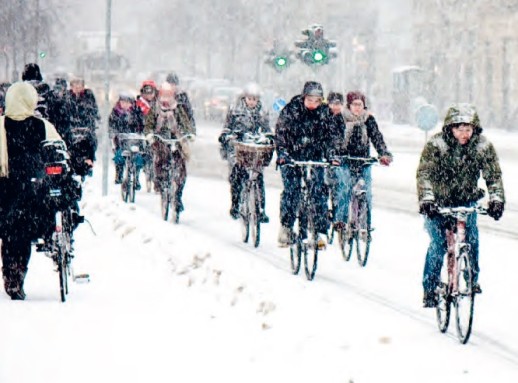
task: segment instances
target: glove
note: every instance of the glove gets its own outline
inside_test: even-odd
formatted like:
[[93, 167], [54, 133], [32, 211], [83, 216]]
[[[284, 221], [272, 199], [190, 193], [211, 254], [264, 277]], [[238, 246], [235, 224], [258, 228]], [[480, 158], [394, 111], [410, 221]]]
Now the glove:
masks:
[[439, 210], [438, 207], [435, 202], [431, 201], [425, 201], [420, 204], [419, 213], [425, 215], [429, 218], [434, 218], [440, 216]]
[[186, 138], [188, 142], [193, 143], [195, 140], [195, 135], [189, 134]]
[[495, 201], [490, 201], [488, 205], [487, 214], [495, 220], [499, 220], [501, 217], [503, 213], [504, 209], [504, 204], [500, 201], [499, 201], [493, 200]]
[[381, 156], [379, 159], [380, 164], [384, 166], [389, 166], [392, 161], [392, 157], [387, 155], [383, 155], [385, 156]]
[[284, 165], [291, 162], [291, 158], [287, 154], [283, 153], [278, 155], [277, 162], [278, 165]]

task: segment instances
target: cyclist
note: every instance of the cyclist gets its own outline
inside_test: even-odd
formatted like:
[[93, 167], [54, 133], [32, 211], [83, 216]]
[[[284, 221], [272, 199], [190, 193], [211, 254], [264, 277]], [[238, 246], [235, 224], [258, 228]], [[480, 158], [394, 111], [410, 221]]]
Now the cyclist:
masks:
[[[109, 131], [110, 135], [113, 139], [115, 154], [113, 159], [115, 164], [115, 184], [121, 184], [122, 180], [125, 161], [122, 155], [122, 144], [119, 140], [117, 134], [122, 133], [143, 133], [143, 119], [141, 111], [137, 106], [134, 98], [130, 94], [121, 93], [117, 102], [113, 108], [109, 117]], [[139, 174], [143, 164], [143, 160], [141, 156], [137, 156], [136, 177], [136, 189], [140, 190]]]
[[174, 72], [170, 72], [166, 77], [166, 82], [171, 85], [175, 93], [175, 98], [177, 103], [182, 106], [182, 109], [184, 109], [188, 116], [194, 130], [196, 126], [193, 109], [189, 98], [187, 94], [184, 90], [179, 87], [180, 83], [178, 75]]
[[[261, 93], [260, 87], [254, 83], [249, 83], [244, 87], [242, 96], [240, 96], [235, 106], [229, 111], [221, 134], [219, 140], [222, 146], [222, 156], [229, 161], [230, 172], [229, 179], [231, 190], [231, 205], [230, 214], [233, 219], [239, 219], [239, 200], [242, 189], [248, 178], [248, 173], [246, 168], [236, 163], [232, 154], [233, 148], [229, 141], [229, 137], [235, 135], [237, 141], [242, 141], [245, 133], [250, 133], [255, 135], [267, 133], [271, 137], [271, 130], [269, 124], [269, 117], [262, 104], [260, 99]], [[269, 218], [265, 212], [265, 202], [264, 179], [262, 173], [258, 177], [258, 184], [261, 191], [261, 211], [259, 221], [265, 223], [269, 222]]]
[[[184, 136], [194, 136], [196, 133], [195, 127], [191, 122], [184, 104], [178, 103], [176, 99], [176, 88], [165, 82], [160, 87], [157, 102], [152, 110], [146, 116], [144, 129], [146, 136], [153, 133], [159, 135], [166, 139], [178, 139]], [[161, 192], [161, 185], [167, 177], [168, 167], [172, 160], [173, 166], [179, 173], [176, 198], [177, 203], [176, 210], [179, 212], [183, 211], [184, 207], [181, 199], [186, 180], [187, 174], [186, 163], [189, 158], [189, 148], [186, 142], [179, 143], [179, 150], [171, 152], [164, 143], [156, 139], [151, 146], [154, 153], [155, 186], [155, 190]]]
[[[380, 158], [379, 160], [382, 165], [387, 166], [392, 162], [392, 154], [388, 151], [382, 134], [373, 115], [367, 111], [365, 95], [359, 91], [352, 91], [346, 94], [346, 108], [343, 113], [345, 124], [345, 130], [333, 131], [333, 155], [366, 158], [370, 156], [370, 143], [374, 146]], [[341, 166], [335, 167], [336, 185], [333, 189], [336, 208], [334, 220], [336, 228], [343, 229], [348, 219], [348, 209], [352, 191], [355, 181], [353, 176], [356, 171], [361, 171], [361, 177], [365, 180], [365, 184], [369, 214], [367, 218], [369, 228], [371, 223], [372, 187], [371, 169], [367, 166], [362, 166], [361, 170], [353, 168], [354, 164], [343, 163], [338, 159], [332, 159], [332, 164]]]
[[[323, 89], [320, 83], [313, 81], [309, 81], [304, 84], [302, 94], [296, 96], [282, 109], [276, 124], [275, 138], [277, 157], [277, 164], [281, 166], [281, 172], [284, 189], [281, 195], [280, 215], [281, 225], [278, 240], [279, 246], [284, 247], [289, 246], [293, 237], [293, 226], [296, 219], [297, 207], [301, 198], [300, 180], [302, 176], [301, 169], [295, 167], [285, 166], [293, 160], [304, 161], [321, 161], [328, 158], [331, 142], [330, 128], [331, 120], [329, 109], [323, 102]], [[316, 220], [315, 225], [318, 235], [318, 247], [325, 247], [328, 222], [327, 221], [327, 194], [324, 184], [324, 168], [315, 168], [313, 174], [313, 187], [310, 193], [316, 208], [315, 215]]]
[[43, 82], [43, 78], [39, 66], [35, 63], [29, 63], [25, 65], [22, 75], [22, 80], [28, 82], [36, 88], [38, 95], [38, 103], [36, 109], [36, 116], [46, 118], [48, 118], [48, 99], [50, 91], [50, 87], [47, 83]]
[[136, 99], [136, 104], [140, 109], [143, 116], [146, 116], [154, 106], [157, 100], [158, 90], [156, 84], [153, 80], [145, 80], [142, 84], [140, 89], [140, 93]]
[[[423, 149], [416, 175], [419, 206], [419, 212], [425, 216], [425, 227], [430, 237], [430, 244], [427, 251], [423, 277], [424, 296], [423, 301], [424, 307], [433, 307], [437, 305], [435, 290], [438, 286], [443, 257], [447, 250], [445, 230], [451, 224], [448, 219], [439, 214], [438, 207], [473, 206], [483, 195], [483, 191], [477, 187], [480, 176], [484, 178], [489, 194], [488, 215], [497, 220], [503, 215], [505, 200], [501, 169], [494, 147], [482, 133], [482, 129], [478, 115], [474, 106], [469, 104], [454, 104], [448, 109], [441, 132], [432, 136]], [[474, 213], [469, 215], [466, 224], [466, 239], [470, 247], [470, 259], [473, 271], [474, 293], [481, 293], [481, 288], [477, 281], [479, 272], [478, 257], [479, 245], [478, 238], [477, 217]]]
[[[85, 87], [84, 79], [75, 77], [70, 82], [70, 90], [68, 94], [70, 98], [71, 106], [71, 128], [89, 128], [89, 132], [85, 139], [81, 144], [81, 153], [84, 153], [85, 159], [79, 159], [83, 162], [91, 169], [95, 160], [95, 155], [97, 147], [97, 140], [95, 131], [100, 120], [100, 116], [96, 100], [93, 92]], [[83, 175], [89, 172], [82, 169], [77, 169], [78, 174]]]
[[26, 298], [23, 286], [31, 253], [31, 241], [37, 238], [41, 223], [37, 218], [38, 212], [46, 210], [38, 198], [38, 189], [32, 179], [40, 177], [43, 169], [43, 162], [41, 154], [41, 142], [45, 140], [61, 139], [53, 125], [46, 120], [35, 116], [35, 111], [38, 101], [38, 94], [34, 87], [26, 82], [16, 82], [8, 90], [6, 96], [6, 107], [5, 116], [0, 117], [0, 209], [2, 213], [0, 217], [0, 237], [2, 241], [1, 255], [2, 259], [2, 270], [5, 290], [12, 300], [22, 300]]
[[67, 92], [67, 81], [63, 78], [56, 78], [53, 88], [49, 95], [48, 120], [53, 124], [60, 135], [65, 141], [67, 147], [70, 147], [72, 143], [71, 130], [70, 132], [71, 124], [71, 105], [70, 98]]
[[[342, 93], [334, 92], [328, 92], [327, 101], [331, 115], [331, 123], [330, 128], [332, 137], [336, 137], [345, 132], [345, 123], [343, 115], [343, 111], [344, 97]], [[332, 204], [331, 217], [336, 216], [336, 187], [337, 181], [336, 172], [336, 168], [333, 167], [326, 169], [326, 185], [328, 186]]]

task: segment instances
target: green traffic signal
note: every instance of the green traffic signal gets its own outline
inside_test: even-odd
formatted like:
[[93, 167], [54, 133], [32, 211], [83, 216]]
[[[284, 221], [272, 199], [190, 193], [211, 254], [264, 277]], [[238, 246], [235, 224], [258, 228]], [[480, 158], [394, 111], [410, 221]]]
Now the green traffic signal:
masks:
[[39, 52], [39, 57], [41, 58], [45, 58], [46, 56], [46, 52], [42, 51]]
[[276, 57], [275, 60], [275, 64], [278, 68], [282, 68], [286, 66], [287, 64], [287, 59], [284, 57]]
[[312, 58], [314, 63], [321, 63], [325, 60], [326, 56], [324, 52], [320, 50], [314, 50], [312, 53]]

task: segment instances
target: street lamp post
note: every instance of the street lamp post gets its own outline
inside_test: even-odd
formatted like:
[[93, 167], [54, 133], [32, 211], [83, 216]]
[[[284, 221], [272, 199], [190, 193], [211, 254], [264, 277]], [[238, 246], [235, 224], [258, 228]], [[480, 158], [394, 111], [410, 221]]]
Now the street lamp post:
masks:
[[109, 122], [110, 102], [109, 98], [110, 88], [110, 67], [111, 45], [111, 10], [112, 2], [111, 0], [107, 0], [106, 19], [106, 34], [105, 45], [106, 49], [105, 56], [105, 88], [104, 111], [104, 122], [102, 132], [102, 146], [101, 144], [102, 152], [102, 195], [106, 196], [108, 192], [108, 182], [109, 148], [109, 136], [108, 132], [109, 128]]

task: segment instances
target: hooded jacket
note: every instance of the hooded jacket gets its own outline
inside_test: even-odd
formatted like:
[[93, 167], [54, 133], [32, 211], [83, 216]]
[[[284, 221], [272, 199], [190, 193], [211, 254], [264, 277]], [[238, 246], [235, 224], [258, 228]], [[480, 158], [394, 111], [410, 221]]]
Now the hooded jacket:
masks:
[[295, 160], [308, 160], [319, 161], [328, 158], [331, 148], [331, 116], [328, 106], [324, 104], [320, 105], [317, 109], [309, 111], [304, 105], [304, 96], [300, 95], [294, 97], [282, 110], [276, 124], [276, 134], [275, 138], [277, 154], [278, 158], [283, 158], [290, 157]]
[[[496, 201], [505, 202], [502, 174], [495, 148], [482, 133], [482, 128], [477, 114], [474, 108], [467, 104], [460, 104], [450, 108], [447, 113], [441, 133], [433, 135], [423, 149], [416, 175], [418, 198], [420, 204], [425, 201], [432, 201], [441, 206], [464, 206], [474, 202], [481, 198], [481, 191], [478, 187], [478, 181], [481, 175], [486, 183], [490, 201]], [[467, 144], [461, 145], [452, 134], [452, 127], [461, 123], [468, 123], [474, 127], [473, 135]]]
[[0, 177], [18, 176], [22, 174], [28, 174], [37, 169], [30, 165], [39, 154], [40, 147], [43, 140], [61, 140], [61, 138], [52, 124], [46, 120], [34, 116], [34, 111], [38, 101], [38, 95], [34, 87], [28, 83], [24, 82], [19, 82], [12, 85], [8, 90], [6, 96], [6, 105], [5, 116], [0, 117]]

